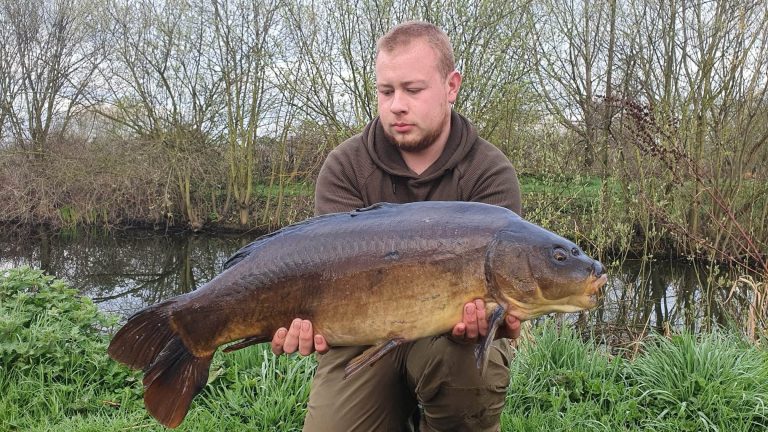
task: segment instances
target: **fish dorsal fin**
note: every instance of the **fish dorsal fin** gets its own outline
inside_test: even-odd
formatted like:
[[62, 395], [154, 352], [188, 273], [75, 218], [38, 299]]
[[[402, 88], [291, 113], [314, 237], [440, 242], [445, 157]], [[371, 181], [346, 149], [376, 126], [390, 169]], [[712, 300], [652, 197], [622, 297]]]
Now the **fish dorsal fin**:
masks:
[[390, 208], [398, 206], [399, 204], [390, 203], [384, 202], [379, 202], [366, 207], [355, 209], [354, 213], [366, 212], [383, 208]]
[[372, 211], [379, 209], [384, 209], [399, 206], [399, 204], [385, 203], [377, 203], [370, 206], [358, 209], [348, 212], [331, 213], [310, 218], [300, 222], [289, 225], [273, 232], [262, 236], [235, 252], [224, 264], [223, 270], [226, 270], [240, 262], [253, 252], [274, 238], [332, 218], [345, 217], [353, 217], [359, 214]]
[[235, 265], [244, 259], [254, 251], [262, 246], [274, 238], [296, 230], [301, 229], [309, 225], [315, 224], [321, 221], [332, 218], [347, 213], [329, 213], [331, 214], [320, 215], [282, 228], [268, 234], [263, 235], [247, 245], [243, 247], [233, 254], [224, 264], [223, 270], [226, 270]]
[[371, 366], [391, 350], [405, 342], [405, 339], [401, 338], [393, 338], [372, 346], [359, 355], [352, 359], [345, 368], [344, 380], [346, 379], [359, 371], [366, 366]]

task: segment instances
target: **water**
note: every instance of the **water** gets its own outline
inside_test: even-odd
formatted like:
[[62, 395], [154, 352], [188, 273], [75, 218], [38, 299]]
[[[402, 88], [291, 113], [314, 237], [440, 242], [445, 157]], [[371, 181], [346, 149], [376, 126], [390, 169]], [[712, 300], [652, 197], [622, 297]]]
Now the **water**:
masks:
[[[43, 231], [34, 232], [0, 231], [0, 270], [22, 265], [40, 268], [66, 281], [96, 302], [102, 310], [126, 317], [144, 307], [170, 297], [193, 290], [218, 274], [229, 255], [259, 236], [255, 232], [237, 235], [183, 234], [162, 235], [151, 231], [127, 231], [110, 233], [51, 233]], [[738, 277], [719, 268], [686, 261], [668, 261], [628, 260], [618, 264], [609, 265], [609, 281], [603, 292], [599, 307], [587, 314], [570, 314], [562, 318], [579, 324], [583, 330], [603, 339], [612, 346], [629, 343], [651, 330], [663, 331], [687, 329], [694, 332], [705, 331], [734, 319], [743, 320], [748, 311], [750, 291], [742, 287], [732, 290], [734, 282]]]

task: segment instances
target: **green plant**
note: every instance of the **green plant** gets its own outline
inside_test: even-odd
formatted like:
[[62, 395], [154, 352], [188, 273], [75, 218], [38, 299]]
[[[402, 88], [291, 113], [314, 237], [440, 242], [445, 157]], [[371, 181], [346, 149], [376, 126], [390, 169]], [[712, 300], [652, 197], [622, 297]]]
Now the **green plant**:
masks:
[[27, 426], [39, 416], [49, 419], [64, 418], [84, 411], [105, 409], [108, 405], [105, 401], [121, 400], [125, 402], [139, 399], [139, 389], [135, 386], [136, 376], [109, 359], [106, 354], [108, 337], [104, 330], [114, 325], [115, 321], [101, 314], [90, 300], [79, 295], [62, 281], [27, 266], [0, 272], [0, 374], [3, 378], [5, 391], [0, 406], [0, 428]]
[[611, 358], [592, 343], [582, 341], [572, 328], [556, 328], [552, 321], [544, 321], [543, 325], [536, 327], [532, 338], [522, 341], [511, 366], [510, 385], [503, 420], [504, 430], [616, 430], [632, 423], [639, 414], [635, 402], [626, 396], [632, 392], [625, 384], [622, 378], [622, 372], [626, 366], [625, 361], [620, 358]]
[[735, 425], [743, 425], [752, 430], [765, 430], [768, 426], [768, 363], [766, 353], [731, 334], [710, 333], [699, 338], [689, 334], [676, 335], [670, 339], [659, 336], [652, 337], [646, 344], [646, 352], [636, 360], [629, 371], [628, 380], [639, 392], [638, 402], [646, 412], [645, 417], [654, 422], [675, 421], [685, 430], [732, 430]]

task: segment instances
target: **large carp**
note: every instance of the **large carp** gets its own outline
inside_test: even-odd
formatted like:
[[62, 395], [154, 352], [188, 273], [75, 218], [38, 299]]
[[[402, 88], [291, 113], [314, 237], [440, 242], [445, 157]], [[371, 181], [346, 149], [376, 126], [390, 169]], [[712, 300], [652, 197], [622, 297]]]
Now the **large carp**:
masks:
[[177, 427], [185, 417], [192, 399], [205, 385], [214, 352], [225, 343], [241, 341], [229, 348], [237, 349], [254, 343], [270, 341], [275, 331], [298, 317], [311, 320], [317, 333], [322, 334], [331, 346], [350, 345], [373, 345], [347, 367], [348, 375], [375, 361], [398, 344], [419, 338], [448, 332], [461, 320], [463, 304], [482, 297], [488, 306], [489, 334], [476, 351], [481, 370], [494, 332], [508, 311], [524, 320], [552, 312], [571, 312], [594, 307], [594, 296], [606, 280], [603, 265], [584, 254], [577, 245], [517, 216], [514, 212], [498, 206], [463, 202], [423, 202], [407, 204], [379, 204], [356, 211], [319, 216], [287, 227], [260, 238], [237, 252], [227, 261], [223, 272], [198, 289], [149, 307], [131, 316], [110, 342], [109, 356], [131, 367], [144, 370], [145, 404], [150, 414], [167, 427]]

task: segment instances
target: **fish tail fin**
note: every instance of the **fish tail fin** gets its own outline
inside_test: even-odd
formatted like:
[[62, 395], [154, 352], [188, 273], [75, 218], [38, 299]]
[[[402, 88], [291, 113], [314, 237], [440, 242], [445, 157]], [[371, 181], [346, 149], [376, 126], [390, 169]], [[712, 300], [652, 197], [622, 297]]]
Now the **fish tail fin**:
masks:
[[150, 366], [165, 347], [176, 335], [170, 325], [171, 310], [174, 300], [170, 300], [142, 310], [130, 317], [126, 323], [113, 337], [108, 348], [108, 353], [111, 358], [134, 369], [146, 370]]
[[199, 393], [207, 381], [209, 368], [213, 356], [198, 357], [192, 354], [172, 327], [170, 323], [174, 300], [170, 300], [142, 310], [129, 318], [127, 322], [115, 335], [109, 345], [108, 354], [115, 360], [135, 369], [142, 369], [145, 373], [143, 382], [145, 387], [144, 402], [149, 413], [165, 426], [173, 428], [179, 425], [183, 420], [195, 395]]
[[206, 384], [213, 355], [197, 357], [188, 350], [179, 337], [173, 337], [146, 372], [143, 381], [145, 389], [144, 398], [145, 406], [150, 414], [166, 427], [175, 428], [182, 422], [188, 411], [192, 400], [202, 389]]

